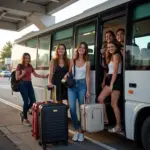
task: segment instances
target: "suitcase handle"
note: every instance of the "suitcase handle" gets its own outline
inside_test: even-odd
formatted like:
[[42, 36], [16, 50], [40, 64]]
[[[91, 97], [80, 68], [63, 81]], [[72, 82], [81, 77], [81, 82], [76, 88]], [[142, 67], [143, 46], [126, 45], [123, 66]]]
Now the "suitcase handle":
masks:
[[48, 101], [47, 98], [47, 91], [51, 91], [51, 95], [50, 98], [52, 96], [52, 92], [55, 92], [54, 94], [54, 98], [53, 99], [51, 98], [52, 99], [54, 103], [56, 103], [56, 85], [55, 85], [51, 88], [47, 86], [49, 85], [46, 85], [45, 88], [45, 101], [46, 105]]
[[51, 87], [51, 88], [47, 85], [46, 87], [49, 92], [51, 90], [55, 87]]

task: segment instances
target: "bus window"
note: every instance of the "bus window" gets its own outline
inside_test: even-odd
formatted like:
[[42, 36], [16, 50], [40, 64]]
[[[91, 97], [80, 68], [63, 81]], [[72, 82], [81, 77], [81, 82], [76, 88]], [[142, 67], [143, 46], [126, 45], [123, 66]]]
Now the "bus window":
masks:
[[38, 46], [37, 61], [37, 67], [48, 67], [49, 65], [49, 56], [50, 42], [50, 35], [45, 35], [41, 37], [39, 37], [38, 44], [39, 42]]
[[[129, 70], [150, 70], [150, 47], [148, 46], [150, 42], [150, 27], [149, 29], [150, 23], [150, 18], [147, 18], [149, 14], [150, 17], [150, 15], [149, 11], [142, 11], [142, 14], [140, 10], [140, 14], [139, 15], [139, 10], [146, 9], [150, 8], [146, 6], [150, 6], [150, 2], [149, 4], [145, 4], [140, 6], [135, 9], [134, 16], [133, 30], [132, 39], [132, 45], [127, 45], [126, 48], [126, 55], [128, 55], [128, 64], [126, 65], [126, 69]], [[140, 19], [143, 18], [142, 20]], [[141, 20], [138, 20], [139, 19]]]
[[14, 45], [12, 49], [12, 54], [11, 58], [12, 64], [12, 69], [16, 68], [19, 63], [21, 62], [21, 59], [24, 52], [25, 54], [25, 52], [30, 54], [31, 58], [31, 63], [34, 69], [35, 67], [36, 69], [36, 65], [37, 51], [37, 38], [33, 38], [35, 39], [31, 39], [25, 42], [17, 43], [19, 44], [14, 44]]
[[72, 58], [72, 53], [73, 55], [72, 51], [73, 35], [73, 28], [67, 28], [69, 29], [64, 29], [56, 32], [53, 34], [52, 49], [51, 53], [51, 57], [52, 59], [55, 54], [55, 50], [58, 44], [63, 44], [65, 45], [67, 50], [67, 54], [68, 58], [72, 59], [70, 58]]
[[104, 28], [103, 33], [103, 41], [105, 41], [105, 33], [110, 30], [111, 31], [113, 31], [116, 36], [116, 33], [119, 28], [120, 29], [125, 29], [125, 23], [124, 25], [125, 19], [125, 17], [120, 18], [118, 19], [119, 18], [109, 21], [105, 22], [103, 28]]
[[86, 42], [88, 45], [89, 51], [88, 49], [91, 63], [91, 68], [92, 70], [95, 69], [95, 58], [94, 60], [95, 52], [95, 48], [96, 42], [95, 44], [96, 29], [96, 23], [94, 22], [95, 23], [90, 23], [89, 25], [89, 23], [85, 25], [86, 24], [77, 27], [76, 34], [76, 43], [75, 45], [77, 49], [77, 45], [81, 42]]
[[[36, 64], [37, 52], [37, 42], [38, 44], [37, 36], [36, 38], [30, 39], [27, 41], [26, 40], [26, 45], [25, 52], [28, 52], [31, 56], [31, 63], [34, 68], [36, 68]], [[22, 53], [24, 53], [23, 50]]]

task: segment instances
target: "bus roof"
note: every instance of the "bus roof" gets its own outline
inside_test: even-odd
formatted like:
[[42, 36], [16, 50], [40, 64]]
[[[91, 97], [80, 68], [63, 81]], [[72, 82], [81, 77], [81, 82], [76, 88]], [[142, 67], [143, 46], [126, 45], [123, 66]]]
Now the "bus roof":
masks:
[[104, 11], [111, 8], [115, 7], [128, 2], [132, 0], [109, 0], [105, 2], [96, 6], [91, 8], [76, 16], [63, 21], [58, 23], [46, 28], [47, 29], [37, 31], [30, 34], [28, 34], [16, 40], [15, 39], [15, 43], [19, 43], [28, 39], [32, 38], [41, 34], [46, 33], [50, 31], [58, 28], [77, 21], [93, 15]]

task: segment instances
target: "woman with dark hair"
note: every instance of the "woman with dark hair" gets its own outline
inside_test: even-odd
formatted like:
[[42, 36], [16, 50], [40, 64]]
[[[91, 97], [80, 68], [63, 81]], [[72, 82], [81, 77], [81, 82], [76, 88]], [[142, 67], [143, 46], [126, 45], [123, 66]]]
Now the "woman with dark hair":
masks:
[[116, 34], [116, 38], [120, 47], [120, 49], [123, 57], [124, 55], [124, 42], [125, 34], [125, 30], [121, 28], [117, 30]]
[[46, 78], [49, 76], [47, 75], [41, 75], [37, 74], [30, 63], [31, 63], [31, 57], [29, 53], [24, 53], [22, 57], [22, 63], [20, 64], [18, 64], [16, 71], [16, 80], [21, 80], [19, 85], [19, 89], [22, 97], [23, 99], [23, 111], [21, 114], [20, 112], [21, 122], [24, 124], [22, 125], [31, 126], [31, 124], [28, 119], [27, 114], [28, 110], [32, 107], [33, 103], [36, 101], [34, 91], [31, 80], [31, 75], [32, 73], [35, 77], [42, 78]]
[[[55, 55], [53, 59], [51, 60], [50, 65], [49, 75], [48, 82], [49, 84], [48, 85], [51, 89], [55, 84], [56, 86], [56, 98], [58, 103], [62, 103], [63, 100], [68, 100], [67, 88], [62, 82], [62, 79], [66, 79], [68, 73], [69, 67], [69, 62], [70, 62], [68, 58], [67, 59], [67, 55], [66, 46], [63, 44], [59, 44], [56, 49], [55, 51]], [[68, 105], [68, 101], [67, 102], [67, 107]]]
[[[76, 110], [76, 102], [78, 98], [79, 105], [84, 104], [85, 95], [88, 101], [89, 100], [90, 92], [90, 64], [88, 52], [88, 46], [85, 42], [81, 42], [78, 46], [74, 59], [74, 61], [71, 61], [70, 66], [69, 72], [72, 72], [74, 76], [75, 82], [72, 88], [68, 88], [68, 96], [69, 104], [70, 108], [71, 118], [72, 119], [75, 131], [76, 131], [72, 139], [74, 140], [72, 141], [84, 141], [84, 135], [79, 124], [77, 115]], [[75, 68], [75, 73], [74, 70], [74, 66]]]
[[[120, 111], [118, 105], [118, 101], [120, 97], [120, 93], [122, 86], [122, 79], [121, 75], [122, 67], [122, 61], [121, 56], [119, 50], [120, 52], [120, 50], [117, 43], [115, 42], [111, 42], [107, 44], [106, 61], [106, 62], [108, 66], [108, 75], [107, 73], [105, 82], [106, 84], [103, 89], [98, 98], [99, 103], [104, 104], [104, 100], [110, 95], [111, 95], [111, 104], [115, 115], [116, 121], [116, 126], [108, 131], [111, 132], [120, 132], [121, 130], [121, 126]], [[106, 120], [107, 116], [106, 111], [105, 110], [105, 114], [104, 116]]]
[[125, 34], [125, 30], [122, 28], [121, 28], [117, 30], [116, 34], [116, 38], [119, 43], [123, 45], [121, 46], [124, 46], [124, 42]]

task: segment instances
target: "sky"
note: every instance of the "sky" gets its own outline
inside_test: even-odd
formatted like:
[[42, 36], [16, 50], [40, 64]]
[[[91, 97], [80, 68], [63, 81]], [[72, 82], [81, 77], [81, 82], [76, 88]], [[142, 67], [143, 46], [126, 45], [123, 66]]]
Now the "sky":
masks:
[[[55, 13], [52, 15], [56, 17], [56, 23], [60, 22], [69, 18], [77, 15], [88, 9], [97, 5], [106, 1], [108, 0], [92, 0], [92, 3], [91, 0], [80, 0], [75, 3]], [[13, 43], [15, 39], [17, 39], [28, 33], [32, 31], [38, 31], [38, 28], [34, 25], [32, 25], [23, 30], [19, 32], [17, 32], [5, 30], [0, 29], [0, 51], [4, 45], [7, 41], [11, 41]]]

